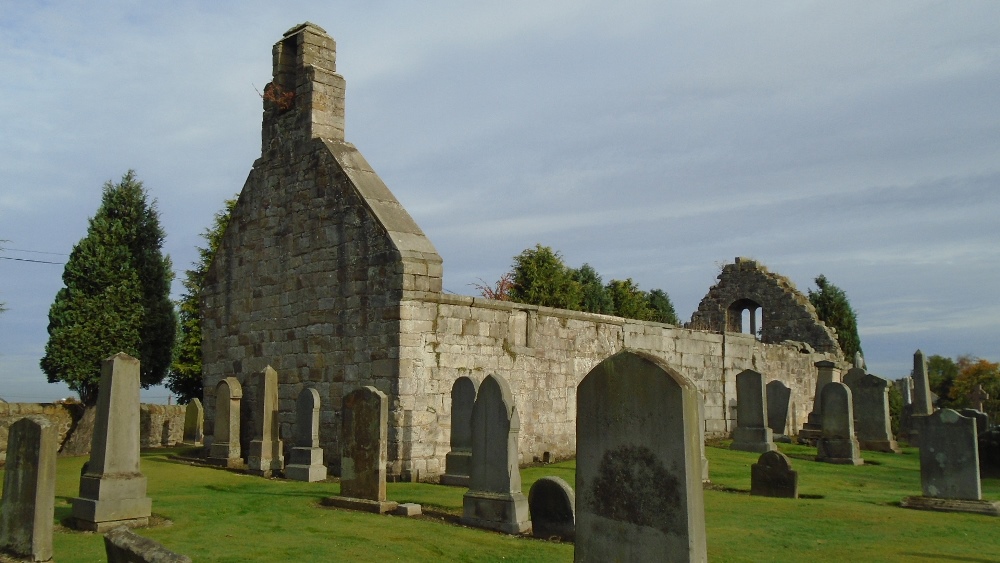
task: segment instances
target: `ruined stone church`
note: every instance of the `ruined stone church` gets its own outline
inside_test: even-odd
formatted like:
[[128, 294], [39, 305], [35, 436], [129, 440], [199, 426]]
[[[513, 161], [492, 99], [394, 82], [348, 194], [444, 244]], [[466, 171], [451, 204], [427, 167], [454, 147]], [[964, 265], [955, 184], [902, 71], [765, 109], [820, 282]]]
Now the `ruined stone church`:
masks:
[[[336, 43], [322, 28], [307, 22], [288, 31], [273, 47], [273, 79], [264, 91], [261, 156], [254, 162], [203, 288], [203, 377], [207, 436], [212, 434], [215, 387], [223, 378], [234, 376], [244, 384], [244, 404], [250, 405], [255, 392], [249, 377], [270, 364], [278, 373], [281, 435], [291, 436], [296, 398], [304, 387], [316, 388], [321, 400], [320, 438], [331, 473], [339, 474], [339, 412], [343, 396], [361, 386], [372, 385], [389, 397], [389, 475], [404, 480], [431, 478], [442, 473], [449, 444], [452, 384], [461, 376], [479, 379], [497, 373], [509, 382], [521, 420], [520, 461], [574, 457], [576, 386], [598, 362], [626, 348], [658, 356], [696, 384], [704, 401], [706, 434], [725, 435], [734, 425], [735, 375], [748, 367], [792, 387], [790, 424], [800, 426], [811, 408], [817, 360], [844, 361], [834, 332], [819, 321], [809, 301], [787, 280], [751, 260], [740, 259], [725, 267], [686, 327], [442, 293], [442, 256], [357, 149], [345, 140], [345, 79], [336, 72]], [[743, 311], [760, 312], [760, 326], [745, 327]]]

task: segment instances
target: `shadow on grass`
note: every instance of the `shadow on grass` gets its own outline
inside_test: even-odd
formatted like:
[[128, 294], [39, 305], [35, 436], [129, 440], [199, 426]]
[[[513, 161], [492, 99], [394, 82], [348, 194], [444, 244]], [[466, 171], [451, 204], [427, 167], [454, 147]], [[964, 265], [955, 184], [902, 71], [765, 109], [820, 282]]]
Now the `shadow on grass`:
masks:
[[1000, 563], [1000, 559], [992, 559], [969, 557], [945, 555], [945, 554], [918, 553], [912, 552], [901, 552], [900, 555], [922, 559], [936, 561], [957, 561], [977, 563]]
[[294, 496], [303, 497], [309, 497], [321, 499], [330, 496], [335, 496], [335, 493], [317, 495], [315, 491], [278, 491], [274, 492], [260, 491], [249, 491], [243, 488], [229, 487], [214, 485], [206, 485], [205, 489], [216, 492], [246, 495], [284, 497]]

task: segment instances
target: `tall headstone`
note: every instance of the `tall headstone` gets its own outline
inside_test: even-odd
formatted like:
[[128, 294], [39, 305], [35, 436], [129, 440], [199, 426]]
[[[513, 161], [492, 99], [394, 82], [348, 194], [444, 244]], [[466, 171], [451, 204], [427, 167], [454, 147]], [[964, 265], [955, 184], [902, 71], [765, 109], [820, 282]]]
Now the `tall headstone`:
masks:
[[[861, 449], [891, 453], [902, 453], [892, 434], [888, 397], [888, 389], [891, 384], [887, 379], [863, 372], [857, 377], [845, 377], [845, 382], [850, 388], [852, 395], [856, 435]], [[857, 368], [853, 368], [848, 375], [852, 375]]]
[[529, 491], [528, 500], [532, 532], [535, 537], [546, 539], [556, 536], [563, 540], [573, 540], [575, 532], [575, 496], [573, 490], [566, 481], [559, 477], [550, 477], [539, 478], [531, 487]]
[[574, 561], [670, 561], [701, 562], [707, 560], [703, 491], [701, 480], [697, 402], [698, 392], [693, 383], [658, 358], [640, 353], [623, 351], [605, 360], [591, 370], [577, 388], [577, 520]]
[[733, 433], [733, 441], [729, 449], [761, 453], [778, 449], [773, 442], [772, 430], [767, 426], [767, 405], [765, 397], [765, 386], [763, 376], [758, 372], [747, 369], [736, 375], [737, 393], [737, 426]]
[[976, 422], [973, 418], [964, 417], [952, 409], [942, 409], [925, 417], [921, 430], [920, 466], [923, 497], [908, 497], [900, 504], [904, 507], [948, 511], [974, 512], [1000, 516], [1000, 502], [982, 501]]
[[187, 405], [185, 409], [185, 416], [183, 440], [186, 444], [201, 445], [204, 439], [203, 429], [204, 410], [201, 401], [197, 398], [193, 398]]
[[900, 392], [902, 398], [902, 402], [904, 406], [912, 404], [912, 389], [913, 387], [912, 378], [908, 377], [904, 377], [896, 380], [895, 383]]
[[209, 452], [208, 463], [225, 467], [239, 468], [243, 466], [240, 438], [240, 413], [242, 397], [242, 386], [235, 377], [226, 377], [217, 384], [213, 441]]
[[349, 393], [342, 399], [341, 452], [341, 472], [340, 497], [328, 497], [324, 502], [331, 505], [381, 513], [394, 511], [399, 504], [386, 500], [386, 478], [388, 422], [388, 401], [386, 395], [374, 387], [364, 386]]
[[520, 428], [519, 416], [508, 382], [498, 375], [488, 375], [481, 384], [472, 411], [472, 461], [468, 491], [463, 498], [463, 513], [462, 522], [467, 525], [495, 530], [511, 534], [526, 533], [531, 527], [528, 502], [521, 490], [521, 479], [519, 469], [518, 436]]
[[774, 451], [763, 453], [755, 464], [751, 465], [751, 495], [784, 498], [798, 498], [798, 476], [796, 471], [792, 470], [790, 460], [782, 453]]
[[0, 550], [34, 561], [47, 561], [53, 558], [53, 530], [56, 472], [56, 456], [58, 448], [58, 434], [55, 425], [45, 417], [27, 417], [16, 421], [9, 429], [2, 501], [0, 505]]
[[311, 482], [324, 480], [327, 476], [327, 470], [323, 463], [323, 449], [319, 447], [319, 426], [320, 396], [317, 390], [313, 388], [305, 388], [300, 393], [296, 401], [296, 419], [294, 429], [294, 445], [290, 453], [289, 463], [285, 469], [285, 477], [292, 480]]
[[250, 442], [247, 463], [249, 472], [264, 477], [269, 477], [281, 471], [284, 465], [283, 444], [279, 435], [278, 412], [278, 379], [276, 371], [270, 366], [266, 366], [262, 371], [252, 375], [256, 381], [257, 396], [254, 405], [254, 439]]
[[446, 456], [446, 468], [445, 473], [441, 478], [441, 484], [447, 485], [468, 486], [471, 467], [472, 453], [472, 412], [479, 386], [478, 382], [471, 378], [463, 376], [456, 379], [451, 392], [451, 419], [450, 442], [451, 450]]
[[826, 385], [821, 393], [822, 425], [822, 435], [817, 442], [817, 452], [816, 461], [841, 464], [862, 465], [863, 461], [860, 454], [860, 447], [855, 436], [853, 414], [852, 398], [850, 389], [842, 383], [834, 382]]
[[791, 389], [782, 382], [778, 380], [774, 380], [769, 382], [766, 386], [768, 426], [776, 437], [785, 435], [791, 393]]
[[933, 407], [931, 399], [931, 392], [929, 386], [929, 379], [927, 371], [927, 361], [922, 351], [917, 350], [914, 355], [914, 362], [913, 375], [914, 389], [913, 400], [914, 408], [913, 415], [918, 416], [930, 415], [933, 411]]
[[71, 500], [73, 522], [76, 528], [103, 533], [120, 525], [146, 526], [151, 512], [151, 499], [146, 496], [146, 478], [140, 471], [140, 390], [139, 360], [121, 352], [103, 361], [90, 458], [80, 482], [80, 496]]
[[817, 370], [817, 377], [813, 403], [813, 409], [809, 414], [806, 422], [799, 433], [799, 443], [813, 444], [822, 436], [822, 410], [821, 393], [823, 388], [829, 383], [839, 381], [840, 370], [834, 362], [822, 359], [814, 364]]

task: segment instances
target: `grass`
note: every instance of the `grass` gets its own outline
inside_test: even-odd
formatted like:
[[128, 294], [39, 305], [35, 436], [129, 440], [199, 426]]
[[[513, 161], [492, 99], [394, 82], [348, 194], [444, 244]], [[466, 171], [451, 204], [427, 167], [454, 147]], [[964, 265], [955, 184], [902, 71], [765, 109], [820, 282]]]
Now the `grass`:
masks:
[[[306, 561], [336, 558], [355, 561], [573, 561], [573, 545], [511, 536], [458, 526], [452, 523], [461, 512], [463, 489], [426, 484], [390, 483], [387, 490], [392, 501], [420, 503], [432, 516], [408, 518], [375, 515], [318, 507], [319, 499], [339, 493], [337, 482], [305, 483], [274, 479], [268, 480], [213, 468], [193, 466], [172, 458], [177, 449], [143, 451], [142, 470], [147, 477], [154, 515], [170, 520], [168, 524], [142, 529], [139, 533], [197, 561]], [[780, 444], [800, 475], [800, 493], [812, 497], [797, 500], [750, 497], [749, 466], [756, 461], [756, 454], [726, 450], [725, 444], [707, 448], [713, 487], [705, 492], [708, 550], [711, 561], [931, 561], [1000, 562], [1000, 519], [980, 515], [925, 512], [898, 508], [900, 498], [920, 493], [918, 451], [908, 448], [902, 456], [864, 452], [867, 465], [856, 467], [814, 463], [815, 448]], [[101, 535], [57, 528], [54, 538], [55, 559], [60, 562], [105, 561]], [[56, 507], [57, 522], [70, 514], [69, 498], [76, 495], [83, 457], [59, 459]], [[556, 475], [574, 483], [573, 461], [522, 470], [524, 493], [541, 476]], [[983, 480], [984, 498], [1000, 501], [1000, 479]]]

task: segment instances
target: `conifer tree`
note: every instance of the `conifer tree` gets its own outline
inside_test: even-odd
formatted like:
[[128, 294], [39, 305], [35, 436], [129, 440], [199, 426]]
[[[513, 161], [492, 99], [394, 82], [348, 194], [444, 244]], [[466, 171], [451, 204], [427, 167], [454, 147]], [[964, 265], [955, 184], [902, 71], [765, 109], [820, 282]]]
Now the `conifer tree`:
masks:
[[585, 262], [579, 269], [572, 270], [571, 276], [581, 287], [581, 310], [587, 312], [611, 315], [614, 308], [613, 304], [600, 276], [596, 270]]
[[856, 352], [862, 352], [860, 340], [858, 333], [856, 315], [844, 291], [827, 280], [823, 274], [814, 279], [817, 286], [817, 291], [808, 290], [808, 298], [816, 310], [819, 319], [837, 331], [837, 338], [845, 358], [854, 358]]
[[582, 291], [580, 283], [573, 279], [570, 270], [564, 263], [560, 254], [548, 247], [537, 244], [534, 249], [527, 249], [515, 257], [512, 269], [513, 279], [510, 295], [512, 301], [529, 304], [573, 310], [580, 310]]
[[654, 289], [649, 292], [648, 297], [648, 307], [652, 310], [653, 314], [650, 320], [674, 325], [678, 325], [679, 323], [674, 307], [667, 293], [660, 289]]
[[612, 280], [605, 286], [613, 304], [615, 315], [626, 318], [640, 320], [652, 320], [654, 312], [649, 305], [648, 297], [630, 277], [625, 280]]
[[176, 326], [176, 315], [169, 297], [170, 285], [173, 278], [169, 257], [161, 253], [164, 236], [155, 202], [148, 202], [148, 193], [130, 169], [117, 185], [109, 181], [104, 185], [101, 204], [96, 214], [90, 219], [86, 236], [74, 247], [64, 269], [63, 277], [64, 287], [59, 290], [49, 313], [49, 339], [40, 365], [50, 382], [62, 381], [79, 394], [85, 405], [96, 401], [102, 360], [118, 352], [124, 352], [139, 358], [141, 382], [144, 387], [161, 383], [171, 362]]

